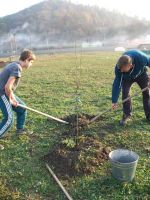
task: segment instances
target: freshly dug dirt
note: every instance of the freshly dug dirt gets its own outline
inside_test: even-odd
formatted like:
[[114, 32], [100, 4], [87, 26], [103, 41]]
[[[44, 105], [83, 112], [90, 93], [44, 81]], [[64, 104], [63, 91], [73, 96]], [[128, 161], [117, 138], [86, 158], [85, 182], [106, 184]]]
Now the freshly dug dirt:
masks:
[[88, 127], [90, 120], [94, 117], [95, 117], [94, 115], [90, 115], [82, 113], [82, 114], [75, 115], [71, 115], [64, 118], [62, 119], [64, 120], [68, 122], [69, 122], [69, 126], [67, 130], [62, 134], [64, 135], [74, 135], [81, 134], [81, 130], [82, 130], [87, 127]]
[[85, 128], [87, 129], [89, 125], [90, 120], [95, 116], [82, 113], [82, 114], [75, 115], [71, 115], [64, 118], [62, 119], [69, 122], [69, 126], [64, 127], [67, 129], [61, 134], [61, 139], [54, 149], [45, 155], [44, 155], [42, 159], [46, 162], [52, 167], [53, 167], [57, 174], [61, 176], [73, 176], [81, 174], [88, 174], [93, 172], [108, 159], [108, 155], [111, 150], [110, 147], [107, 147], [102, 144], [99, 137], [89, 136], [88, 136], [83, 133]]
[[[84, 136], [80, 136], [78, 139], [78, 146], [75, 146], [71, 148], [67, 146], [69, 146], [69, 140], [73, 142], [75, 138], [71, 138], [67, 138], [58, 144], [52, 151], [45, 155], [44, 155], [42, 159], [46, 162], [50, 164], [50, 166], [53, 166], [55, 171], [61, 176], [72, 176], [82, 174], [88, 174], [95, 171], [98, 166], [103, 165], [101, 164], [107, 160], [108, 160], [108, 155], [111, 150], [110, 147], [105, 147], [98, 139], [98, 138]], [[68, 139], [68, 143], [63, 142], [67, 140]]]
[[75, 114], [65, 117], [64, 120], [68, 121], [72, 126], [76, 126], [77, 120], [78, 118], [78, 123], [80, 126], [84, 126], [88, 124], [90, 119], [91, 119], [96, 116], [92, 115], [90, 115], [83, 113], [81, 114], [75, 115]]

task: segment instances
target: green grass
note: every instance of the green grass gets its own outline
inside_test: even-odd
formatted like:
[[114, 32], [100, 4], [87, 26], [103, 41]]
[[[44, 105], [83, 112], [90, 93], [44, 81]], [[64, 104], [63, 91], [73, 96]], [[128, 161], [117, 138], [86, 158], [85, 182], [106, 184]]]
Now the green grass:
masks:
[[[117, 59], [120, 54], [108, 52], [94, 53], [82, 53], [77, 54], [53, 55], [47, 55], [39, 56], [33, 67], [27, 71], [23, 72], [23, 74], [20, 85], [16, 92], [17, 95], [25, 101], [28, 106], [41, 111], [60, 118], [64, 116], [69, 115], [75, 112], [76, 98], [76, 83], [79, 82], [79, 86], [78, 95], [82, 103], [81, 111], [90, 114], [98, 114], [111, 107], [111, 89], [114, 76], [114, 66]], [[73, 198], [77, 200], [108, 200], [112, 199], [119, 200], [146, 200], [150, 199], [150, 154], [149, 150], [150, 140], [150, 125], [145, 120], [142, 104], [142, 98], [141, 95], [133, 99], [133, 121], [124, 127], [120, 127], [118, 122], [122, 115], [121, 106], [117, 111], [108, 113], [100, 120], [90, 125], [84, 132], [91, 135], [97, 135], [103, 143], [113, 149], [120, 148], [125, 148], [130, 149], [138, 153], [140, 157], [137, 168], [135, 179], [130, 183], [120, 183], [111, 176], [111, 168], [109, 162], [105, 162], [103, 165], [99, 166], [96, 172], [90, 175], [76, 177], [67, 179], [61, 177], [60, 179]], [[11, 129], [6, 138], [0, 140], [0, 144], [4, 145], [5, 149], [0, 152], [1, 156], [0, 171], [0, 200], [12, 199], [29, 200], [65, 200], [66, 198], [52, 178], [49, 174], [41, 157], [49, 152], [61, 137], [61, 133], [66, 129], [66, 125], [58, 123], [54, 121], [49, 121], [44, 117], [28, 111], [27, 128], [34, 131], [33, 135], [25, 135], [19, 138], [15, 137], [15, 126]], [[132, 95], [136, 91], [140, 91], [138, 87], [134, 85], [132, 91]]]

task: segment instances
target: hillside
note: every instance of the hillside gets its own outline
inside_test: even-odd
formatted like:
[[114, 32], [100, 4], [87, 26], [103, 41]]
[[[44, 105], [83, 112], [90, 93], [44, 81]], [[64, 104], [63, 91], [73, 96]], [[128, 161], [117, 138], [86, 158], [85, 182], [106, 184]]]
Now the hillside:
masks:
[[111, 12], [104, 9], [100, 9], [97, 7], [93, 7], [80, 5], [76, 5], [66, 1], [62, 0], [47, 0], [47, 1], [37, 4], [14, 14], [0, 18], [0, 29], [1, 45], [5, 45], [5, 48], [9, 46], [13, 49], [18, 48], [22, 45], [23, 46], [49, 45], [51, 43], [58, 43], [63, 41], [67, 42], [80, 41], [101, 41], [113, 39], [115, 37], [134, 38], [147, 33], [145, 30], [149, 31], [149, 22], [147, 21], [141, 20], [123, 15], [116, 12]]

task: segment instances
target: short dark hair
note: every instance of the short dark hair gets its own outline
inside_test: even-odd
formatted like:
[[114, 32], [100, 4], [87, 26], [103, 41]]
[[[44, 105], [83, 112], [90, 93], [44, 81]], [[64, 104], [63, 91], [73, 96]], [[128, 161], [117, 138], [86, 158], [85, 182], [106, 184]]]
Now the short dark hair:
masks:
[[127, 55], [124, 55], [120, 57], [117, 63], [118, 68], [120, 69], [124, 66], [129, 65], [127, 64], [132, 64], [132, 58], [131, 57]]
[[34, 53], [30, 50], [24, 50], [20, 55], [20, 56], [19, 60], [24, 61], [27, 59], [30, 61], [32, 60], [36, 60], [36, 57]]

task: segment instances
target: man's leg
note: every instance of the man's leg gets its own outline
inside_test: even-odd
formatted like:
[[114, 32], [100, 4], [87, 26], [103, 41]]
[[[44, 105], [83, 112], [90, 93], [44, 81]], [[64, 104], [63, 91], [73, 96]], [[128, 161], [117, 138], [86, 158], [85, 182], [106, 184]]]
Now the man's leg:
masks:
[[[123, 104], [123, 117], [121, 121], [120, 120], [120, 125], [124, 125], [126, 124], [128, 120], [130, 120], [132, 112], [132, 108], [131, 99], [130, 99], [124, 103]], [[126, 98], [130, 97], [130, 90], [131, 86], [133, 83], [133, 81], [125, 80], [123, 80], [122, 83], [122, 100], [126, 99]]]
[[[122, 100], [126, 99], [126, 98], [130, 97], [130, 90], [131, 86], [133, 83], [133, 81], [125, 80], [123, 80], [122, 83]], [[123, 112], [125, 116], [131, 116], [132, 110], [132, 106], [131, 99], [130, 99], [124, 103], [123, 104]]]
[[[150, 120], [150, 98], [149, 89], [148, 89], [142, 93], [143, 97], [143, 106], [146, 118], [149, 120]], [[147, 73], [145, 72], [136, 79], [137, 84], [139, 85], [141, 89], [143, 89], [147, 87], [148, 87], [149, 81], [149, 77]]]
[[3, 95], [1, 96], [0, 97], [0, 108], [2, 112], [3, 116], [3, 118], [0, 124], [0, 138], [4, 136], [4, 135], [11, 126], [13, 123], [13, 116], [12, 107], [7, 97], [5, 96], [7, 95]]
[[[15, 106], [12, 107], [15, 112], [16, 112], [17, 118], [16, 126], [17, 130], [20, 129], [24, 129], [25, 122], [27, 113], [26, 109], [19, 107], [13, 107]], [[25, 104], [19, 97], [15, 96], [16, 99], [19, 104], [25, 105]]]

